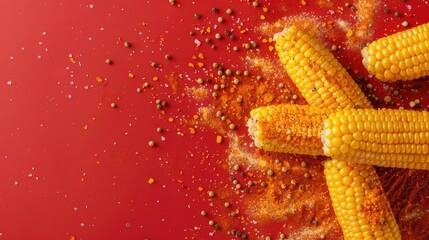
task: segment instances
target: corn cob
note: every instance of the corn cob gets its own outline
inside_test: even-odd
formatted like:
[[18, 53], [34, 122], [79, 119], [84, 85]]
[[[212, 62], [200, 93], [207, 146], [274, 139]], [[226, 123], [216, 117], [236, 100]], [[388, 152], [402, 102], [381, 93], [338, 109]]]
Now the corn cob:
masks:
[[366, 108], [370, 107], [370, 103], [354, 81], [333, 55], [320, 41], [301, 31], [296, 26], [292, 26], [275, 35], [276, 44], [275, 47], [281, 62], [284, 66], [288, 74], [297, 86], [303, 96], [310, 105], [321, 107], [334, 108], [351, 108], [355, 107]]
[[322, 140], [324, 144], [324, 151], [325, 155], [351, 161], [368, 164], [372, 164], [380, 166], [419, 169], [429, 169], [429, 112], [425, 111], [396, 110], [388, 109], [375, 110], [371, 109], [359, 109], [361, 110], [349, 109], [351, 110], [336, 111], [328, 116], [330, 117], [325, 120], [322, 135]]
[[[351, 108], [355, 107], [372, 108], [370, 103], [352, 79], [328, 50], [316, 40], [311, 38], [303, 32], [299, 31], [294, 27], [282, 33], [281, 37], [277, 37], [276, 46], [279, 56], [287, 71], [290, 75], [299, 70], [295, 66], [307, 67], [306, 72], [311, 81], [299, 75], [292, 75], [291, 79], [295, 82], [308, 103], [313, 106], [328, 108]], [[369, 239], [374, 238], [401, 239], [397, 224], [374, 168], [368, 165], [353, 164], [353, 173], [363, 176], [372, 176], [372, 187], [362, 183], [361, 178], [352, 177], [346, 182], [337, 181], [335, 171], [344, 172], [338, 163], [343, 163], [343, 166], [348, 166], [347, 162], [328, 158], [325, 162], [325, 176], [329, 192], [333, 203], [333, 207], [343, 231], [345, 239]], [[294, 54], [299, 46], [298, 41], [304, 42], [308, 39], [313, 48], [303, 49], [304, 43], [299, 50], [304, 50], [305, 60], [295, 59]], [[346, 183], [353, 187], [362, 185], [354, 196], [347, 195], [351, 190], [347, 192], [342, 190], [347, 187]], [[379, 203], [373, 207], [364, 207], [372, 205], [361, 205], [371, 199]], [[357, 215], [344, 215], [355, 208]], [[383, 227], [377, 227], [377, 220], [381, 223]], [[323, 62], [323, 59], [329, 59], [328, 63]], [[311, 49], [316, 50], [311, 54]], [[317, 73], [317, 78], [312, 76]], [[292, 48], [294, 52], [289, 52]]]
[[323, 122], [333, 110], [317, 108], [306, 105], [291, 105], [281, 104], [253, 109], [250, 114], [251, 116], [247, 124], [250, 134], [254, 140], [256, 146], [267, 151], [271, 151], [288, 153], [314, 155], [323, 155], [323, 145], [320, 140], [323, 127]]
[[429, 22], [394, 34], [377, 40], [362, 49], [363, 64], [369, 73], [373, 74], [378, 79], [385, 82], [389, 81], [391, 82], [399, 80], [410, 80], [429, 75]]
[[342, 228], [345, 239], [401, 239], [399, 230], [389, 204], [383, 191], [379, 180], [375, 170], [371, 165], [359, 164], [333, 159], [325, 162], [324, 167], [324, 172], [332, 202], [333, 207], [339, 223]]

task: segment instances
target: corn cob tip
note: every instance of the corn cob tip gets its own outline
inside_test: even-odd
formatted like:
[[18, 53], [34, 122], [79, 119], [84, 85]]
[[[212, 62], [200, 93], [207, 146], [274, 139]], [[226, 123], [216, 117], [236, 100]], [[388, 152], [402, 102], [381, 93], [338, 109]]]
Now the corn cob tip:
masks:
[[361, 50], [361, 54], [363, 58], [362, 61], [362, 62], [365, 68], [368, 69], [368, 63], [367, 61], [369, 53], [368, 55], [368, 49], [369, 48], [365, 47]]
[[273, 41], [275, 41], [286, 33], [290, 28], [291, 27], [287, 27], [285, 28], [280, 32], [277, 33], [273, 35]]
[[257, 123], [257, 115], [254, 116], [249, 118], [246, 124], [246, 125], [248, 128], [248, 132], [254, 143], [257, 148], [262, 148], [262, 144], [263, 145], [259, 138], [256, 137], [260, 134], [261, 129]]
[[382, 82], [392, 82], [400, 80], [410, 80], [417, 79], [421, 77], [429, 76], [429, 46], [428, 42], [429, 38], [429, 22], [415, 27], [407, 29], [385, 37], [376, 40], [368, 44], [366, 49], [362, 50], [363, 63], [369, 73], [373, 75]]

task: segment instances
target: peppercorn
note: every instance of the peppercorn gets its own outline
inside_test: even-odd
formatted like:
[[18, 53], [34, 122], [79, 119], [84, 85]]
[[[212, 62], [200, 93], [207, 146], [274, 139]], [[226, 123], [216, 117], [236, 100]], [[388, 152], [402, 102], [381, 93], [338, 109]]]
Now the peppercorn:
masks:
[[227, 8], [229, 9], [226, 9], [226, 13], [230, 15], [233, 14], [233, 10], [231, 8]]
[[105, 60], [106, 64], [112, 64], [112, 60], [108, 58], [108, 59]]
[[202, 16], [198, 13], [195, 13], [194, 16], [196, 19], [200, 19], [201, 17]]
[[215, 193], [212, 191], [208, 191], [209, 198], [210, 196], [211, 198], [215, 196]]
[[237, 164], [235, 164], [234, 163], [233, 170], [238, 171], [240, 168], [241, 167]]
[[215, 7], [214, 8], [213, 6], [212, 11], [216, 13], [220, 11]]
[[150, 147], [154, 147], [155, 146], [155, 142], [152, 140], [151, 139], [148, 143], [148, 144]]
[[126, 41], [125, 43], [124, 41], [124, 46], [126, 47], [130, 47], [132, 45], [130, 43]]
[[170, 60], [172, 59], [172, 56], [170, 54], [166, 54], [165, 57], [165, 59]]
[[150, 62], [152, 63], [150, 63], [152, 67], [157, 68], [158, 66], [158, 64], [156, 62], [152, 61]]

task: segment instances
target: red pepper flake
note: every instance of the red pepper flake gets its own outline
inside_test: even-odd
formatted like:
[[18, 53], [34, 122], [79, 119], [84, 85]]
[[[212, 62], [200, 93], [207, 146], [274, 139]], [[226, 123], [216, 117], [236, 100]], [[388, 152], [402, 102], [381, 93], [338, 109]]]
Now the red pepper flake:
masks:
[[198, 56], [198, 58], [203, 59], [204, 59], [204, 54], [203, 53], [199, 53]]
[[134, 74], [130, 72], [128, 75], [130, 78], [134, 78]]
[[204, 189], [203, 188], [199, 186], [198, 188], [197, 188], [199, 192], [202, 192]]
[[154, 78], [153, 76], [153, 81], [158, 81], [159, 79], [159, 78], [155, 76]]
[[84, 130], [86, 130], [88, 129], [88, 125], [84, 125], [83, 129], [84, 127]]
[[219, 135], [217, 136], [216, 137], [216, 141], [218, 144], [222, 143], [223, 139], [223, 137]]
[[151, 178], [149, 178], [148, 182], [149, 184], [153, 184], [155, 181], [155, 179]]
[[73, 62], [71, 63], [75, 64], [75, 61], [73, 57], [71, 57], [69, 58], [70, 62]]
[[192, 68], [194, 68], [195, 67], [193, 63], [188, 63], [188, 66]]
[[195, 129], [191, 127], [192, 128], [189, 128], [190, 135], [191, 133], [192, 135], [196, 133]]
[[198, 62], [198, 66], [201, 68], [204, 67], [204, 63], [200, 62]]
[[307, 4], [305, 0], [301, 0], [301, 4], [304, 6], [308, 5]]
[[97, 82], [102, 83], [103, 81], [103, 79], [101, 77], [97, 76], [96, 79]]

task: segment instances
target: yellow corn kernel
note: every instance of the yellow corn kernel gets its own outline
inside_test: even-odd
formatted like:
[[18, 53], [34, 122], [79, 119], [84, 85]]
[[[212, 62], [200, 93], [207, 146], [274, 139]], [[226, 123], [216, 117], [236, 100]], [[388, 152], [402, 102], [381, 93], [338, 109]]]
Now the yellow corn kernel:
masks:
[[400, 233], [388, 201], [381, 187], [381, 184], [374, 168], [370, 165], [363, 165], [335, 159], [324, 162], [324, 172], [335, 213], [343, 231], [344, 239], [401, 239]]
[[[421, 169], [429, 169], [429, 139], [425, 136], [429, 136], [429, 112], [423, 111], [417, 111], [385, 109], [376, 110], [372, 109], [352, 109], [348, 111], [338, 110], [331, 114], [324, 124], [324, 129], [322, 133], [323, 150], [325, 155], [350, 161], [386, 167], [391, 167]], [[369, 127], [363, 129], [349, 128], [362, 122]], [[348, 130], [342, 131], [337, 131], [338, 127], [348, 128]], [[346, 122], [341, 122], [340, 119], [347, 120]]]
[[[318, 107], [337, 108], [351, 108], [355, 107], [366, 108], [370, 107], [370, 103], [365, 96], [356, 83], [333, 55], [321, 42], [300, 30], [294, 25], [275, 35], [276, 44], [275, 46], [279, 57], [287, 72], [309, 104], [310, 105], [318, 104]], [[300, 65], [305, 62], [304, 68]], [[319, 103], [321, 98], [324, 103]]]
[[367, 68], [368, 72], [374, 75], [380, 80], [386, 82], [391, 82], [399, 80], [410, 80], [429, 75], [429, 58], [428, 60], [429, 49], [426, 43], [429, 39], [429, 22], [394, 34], [377, 40], [371, 43], [361, 51], [363, 59], [363, 65]]
[[306, 105], [295, 105], [281, 104], [270, 106], [257, 108], [252, 110], [250, 114], [251, 117], [248, 121], [247, 125], [249, 130], [249, 134], [253, 137], [256, 146], [267, 151], [282, 152], [299, 154], [318, 155], [322, 155], [323, 153], [321, 138], [320, 134], [323, 129], [323, 121], [327, 118], [328, 114], [333, 112], [333, 110], [327, 109], [316, 108]]

